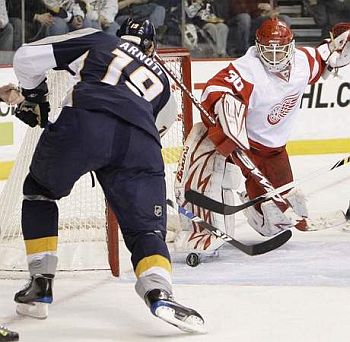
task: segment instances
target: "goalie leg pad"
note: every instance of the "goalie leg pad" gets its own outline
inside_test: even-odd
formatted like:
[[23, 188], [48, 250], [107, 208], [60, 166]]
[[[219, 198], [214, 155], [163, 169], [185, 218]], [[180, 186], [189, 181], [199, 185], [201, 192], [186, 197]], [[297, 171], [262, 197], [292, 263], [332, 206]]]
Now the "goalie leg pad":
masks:
[[[243, 176], [240, 167], [234, 164], [230, 163], [226, 163], [225, 166], [224, 174], [221, 187], [222, 187], [222, 197], [223, 203], [230, 205], [234, 205], [234, 191], [238, 189], [241, 183]], [[231, 236], [235, 235], [234, 234], [235, 222], [235, 215], [224, 215], [225, 232]]]
[[[254, 229], [260, 234], [264, 236], [272, 236], [279, 233], [284, 230], [290, 228], [292, 225], [290, 220], [272, 201], [268, 201], [261, 204], [261, 208], [262, 214], [257, 211], [254, 206], [252, 206], [244, 210], [243, 212], [247, 219], [249, 225]], [[246, 193], [244, 192], [240, 194], [241, 202], [247, 202], [249, 199]]]
[[295, 188], [290, 191], [284, 198], [289, 202], [292, 207], [294, 211], [298, 216], [306, 218], [310, 215], [308, 215], [308, 210], [306, 204], [306, 200], [305, 196], [301, 190]]
[[[234, 224], [234, 216], [229, 216], [225, 217], [219, 214], [208, 211], [186, 202], [185, 197], [185, 191], [189, 189], [193, 189], [219, 201], [226, 201], [227, 204], [233, 204], [233, 190], [240, 182], [231, 178], [241, 174], [238, 173], [235, 165], [230, 164], [226, 164], [226, 158], [217, 152], [214, 145], [207, 137], [207, 130], [203, 123], [197, 123], [193, 128], [185, 143], [182, 156], [180, 160], [175, 183], [175, 192], [178, 205], [183, 206], [208, 222], [231, 235]], [[177, 235], [175, 239], [175, 251], [211, 251], [220, 248], [224, 242], [211, 234], [198, 225], [193, 223], [184, 217], [180, 217], [182, 230]]]
[[333, 228], [346, 225], [346, 219], [345, 215], [343, 211], [339, 210], [317, 214], [309, 215], [308, 210], [306, 204], [306, 200], [305, 196], [300, 189], [293, 189], [284, 197], [291, 205], [294, 211], [298, 216], [306, 218], [307, 225], [306, 230], [309, 231], [313, 231], [326, 229]]

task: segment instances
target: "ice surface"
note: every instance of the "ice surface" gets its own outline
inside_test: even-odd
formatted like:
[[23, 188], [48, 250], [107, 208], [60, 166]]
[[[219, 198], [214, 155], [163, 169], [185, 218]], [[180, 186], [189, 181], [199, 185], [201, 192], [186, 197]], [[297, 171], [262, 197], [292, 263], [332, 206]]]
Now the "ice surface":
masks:
[[[350, 232], [344, 231], [343, 227], [313, 232], [293, 231], [293, 236], [288, 243], [277, 250], [261, 256], [250, 257], [227, 245], [220, 250], [218, 257], [209, 258], [194, 269], [184, 264], [184, 255], [174, 255], [174, 289], [176, 299], [183, 304], [192, 306], [200, 312], [206, 320], [209, 331], [207, 335], [187, 335], [152, 316], [141, 300], [132, 289], [135, 280], [127, 254], [123, 249], [122, 272], [120, 279], [112, 278], [107, 271], [72, 274], [61, 273], [57, 275], [54, 290], [55, 302], [50, 308], [49, 318], [44, 321], [18, 317], [14, 312], [13, 294], [23, 285], [23, 279], [0, 280], [0, 321], [20, 333], [20, 341], [38, 342], [49, 341], [75, 342], [80, 341], [192, 341], [283, 342], [345, 342], [350, 340]], [[350, 164], [304, 183], [300, 186], [308, 198], [310, 212], [316, 214], [339, 209], [346, 210], [350, 197]], [[321, 156], [291, 157], [295, 178], [303, 178], [313, 171], [331, 166], [344, 155], [319, 155]], [[263, 239], [247, 226], [242, 215], [238, 215], [235, 238], [248, 242]]]

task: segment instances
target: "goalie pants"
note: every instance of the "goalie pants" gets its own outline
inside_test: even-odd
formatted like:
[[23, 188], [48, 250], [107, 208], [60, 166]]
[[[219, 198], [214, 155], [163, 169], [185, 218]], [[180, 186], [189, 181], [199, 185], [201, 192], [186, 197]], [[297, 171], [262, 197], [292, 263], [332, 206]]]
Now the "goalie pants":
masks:
[[[166, 227], [166, 200], [164, 166], [159, 142], [146, 132], [122, 120], [115, 116], [68, 107], [64, 107], [58, 120], [46, 128], [41, 136], [33, 156], [29, 174], [24, 182], [24, 198], [22, 210], [22, 226], [31, 274], [40, 273], [55, 273], [57, 259], [56, 255], [58, 228], [58, 210], [55, 200], [69, 195], [75, 182], [87, 172], [94, 171], [109, 203], [117, 217], [126, 244], [132, 255], [131, 257], [135, 272], [139, 280], [143, 277], [143, 281], [137, 283], [139, 295], [143, 296], [145, 291], [154, 288], [154, 283], [161, 283], [156, 287], [171, 291], [170, 273], [171, 269], [169, 252], [165, 243]], [[151, 279], [147, 281], [148, 274], [152, 274]]]
[[[275, 189], [276, 188], [293, 181], [293, 175], [287, 152], [285, 146], [277, 148], [269, 148], [250, 140], [250, 150], [248, 151], [248, 155], [257, 167], [271, 183]], [[251, 199], [256, 197], [264, 193], [263, 189], [254, 178], [251, 173], [244, 172], [244, 176], [246, 177], [246, 191]]]

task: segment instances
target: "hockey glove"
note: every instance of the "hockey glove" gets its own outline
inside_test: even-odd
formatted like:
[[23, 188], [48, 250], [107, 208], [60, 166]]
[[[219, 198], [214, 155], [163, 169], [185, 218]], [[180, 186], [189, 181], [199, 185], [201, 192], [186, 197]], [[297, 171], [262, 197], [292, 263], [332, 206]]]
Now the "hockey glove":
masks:
[[44, 102], [39, 104], [24, 100], [15, 111], [15, 116], [25, 123], [29, 125], [30, 127], [34, 127], [38, 125], [43, 128], [47, 125], [48, 121], [48, 115], [50, 108], [49, 102]]
[[45, 79], [40, 85], [33, 89], [22, 89], [22, 93], [25, 98], [25, 100], [19, 105], [15, 111], [15, 116], [16, 116], [31, 127], [34, 127], [38, 125], [43, 128], [47, 125], [48, 121], [48, 114], [50, 110], [50, 105], [47, 100], [48, 88]]

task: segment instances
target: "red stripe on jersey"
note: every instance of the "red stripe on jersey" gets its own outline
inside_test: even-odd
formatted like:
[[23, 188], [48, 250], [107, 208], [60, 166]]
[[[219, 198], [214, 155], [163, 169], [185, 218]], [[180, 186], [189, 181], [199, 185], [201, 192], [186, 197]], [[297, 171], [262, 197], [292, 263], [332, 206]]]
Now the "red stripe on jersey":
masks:
[[[311, 49], [315, 52], [315, 56], [312, 56], [309, 51], [308, 48], [301, 47], [297, 49], [303, 52], [304, 52], [307, 58], [309, 64], [310, 70], [310, 77], [308, 83], [309, 84], [313, 84], [317, 82], [320, 78], [323, 73], [326, 66], [326, 65], [321, 56], [317, 50], [318, 49]], [[314, 70], [317, 66], [318, 67], [318, 71], [314, 76]]]
[[[215, 104], [221, 97], [224, 93], [228, 92], [237, 95], [241, 99], [243, 103], [247, 105], [249, 102], [249, 98], [251, 94], [253, 89], [253, 85], [242, 78], [240, 74], [231, 63], [227, 67], [223, 69], [207, 82], [202, 95], [202, 104], [205, 109], [215, 118], [215, 114], [213, 113]], [[208, 120], [201, 116], [205, 124], [208, 126]]]

